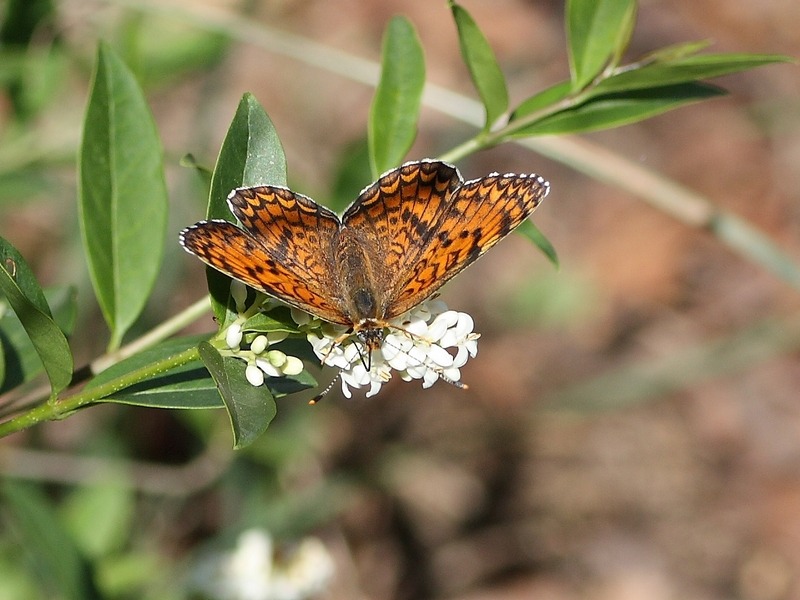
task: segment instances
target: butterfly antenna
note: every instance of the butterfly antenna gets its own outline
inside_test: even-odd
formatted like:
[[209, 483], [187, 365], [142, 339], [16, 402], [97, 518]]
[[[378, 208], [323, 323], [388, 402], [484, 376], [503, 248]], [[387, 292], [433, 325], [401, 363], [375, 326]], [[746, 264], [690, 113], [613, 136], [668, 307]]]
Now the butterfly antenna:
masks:
[[445, 382], [459, 389], [465, 390], [470, 389], [468, 385], [462, 382], [453, 380], [448, 377], [444, 374], [442, 370], [435, 369], [440, 378]]
[[357, 347], [361, 363], [365, 368], [368, 373], [371, 368], [372, 350], [368, 347], [366, 348], [366, 352], [362, 352], [362, 350], [358, 345]]
[[329, 384], [325, 387], [323, 391], [316, 395], [308, 401], [308, 405], [316, 405], [322, 398], [328, 394], [335, 384], [341, 377], [341, 371], [339, 371]]

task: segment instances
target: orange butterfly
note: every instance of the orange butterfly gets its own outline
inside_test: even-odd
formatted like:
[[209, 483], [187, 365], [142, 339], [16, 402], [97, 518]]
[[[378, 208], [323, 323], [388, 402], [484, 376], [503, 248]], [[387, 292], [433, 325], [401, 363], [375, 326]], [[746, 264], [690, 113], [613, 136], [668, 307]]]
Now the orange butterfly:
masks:
[[454, 166], [438, 161], [410, 162], [383, 175], [361, 193], [341, 217], [310, 199], [278, 185], [235, 189], [228, 198], [229, 207], [243, 227], [222, 220], [204, 221], [182, 230], [180, 240], [185, 249], [216, 270], [323, 320], [348, 327], [371, 350], [380, 345], [388, 321], [419, 305], [523, 222], [549, 192], [549, 183], [538, 175], [492, 174], [465, 183]]

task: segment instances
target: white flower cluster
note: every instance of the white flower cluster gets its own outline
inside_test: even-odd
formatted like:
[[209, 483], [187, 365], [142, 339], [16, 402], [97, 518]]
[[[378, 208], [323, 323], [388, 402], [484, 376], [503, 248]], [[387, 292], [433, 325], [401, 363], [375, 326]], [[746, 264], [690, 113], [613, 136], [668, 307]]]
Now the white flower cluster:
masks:
[[439, 378], [456, 385], [460, 385], [460, 369], [470, 357], [476, 357], [479, 334], [473, 332], [474, 323], [469, 314], [449, 310], [442, 300], [430, 300], [389, 322], [388, 330], [379, 348], [368, 355], [369, 351], [354, 334], [341, 343], [345, 329], [337, 326], [322, 327], [321, 331], [308, 333], [307, 338], [317, 355], [325, 364], [340, 368], [343, 394], [350, 399], [350, 388], [368, 387], [367, 398], [376, 395], [383, 384], [390, 380], [392, 370], [396, 370], [404, 381], [416, 379], [422, 380], [423, 388], [431, 387]]
[[334, 563], [329, 553], [321, 541], [315, 538], [306, 538], [289, 552], [275, 553], [273, 540], [267, 531], [252, 529], [240, 534], [236, 548], [232, 552], [213, 555], [200, 562], [192, 573], [190, 584], [194, 591], [201, 593], [203, 597], [215, 600], [302, 600], [319, 593], [326, 588], [334, 573]]
[[269, 346], [284, 340], [289, 335], [284, 332], [272, 332], [257, 335], [250, 343], [249, 348], [243, 349], [241, 346], [244, 336], [241, 323], [236, 321], [227, 328], [225, 335], [226, 344], [230, 351], [230, 355], [246, 361], [247, 365], [245, 375], [249, 383], [254, 386], [264, 385], [265, 376], [276, 377], [297, 375], [303, 371], [303, 363], [299, 358], [287, 355], [279, 350], [269, 350]]

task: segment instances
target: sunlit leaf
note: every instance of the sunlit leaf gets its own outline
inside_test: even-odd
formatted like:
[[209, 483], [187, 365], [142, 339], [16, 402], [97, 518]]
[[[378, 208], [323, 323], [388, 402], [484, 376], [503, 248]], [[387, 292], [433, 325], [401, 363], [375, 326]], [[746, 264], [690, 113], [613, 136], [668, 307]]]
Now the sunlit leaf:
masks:
[[69, 385], [72, 377], [73, 361], [71, 352], [65, 336], [54, 320], [44, 294], [29, 267], [20, 254], [5, 240], [0, 237], [0, 292], [14, 312], [37, 354], [49, 378], [53, 397]]
[[[0, 390], [1, 394], [25, 382], [29, 381], [44, 371], [43, 363], [34, 345], [16, 314], [10, 309], [0, 316], [0, 345], [3, 349], [2, 354], [4, 377]], [[55, 322], [63, 333], [69, 334], [73, 329], [77, 312], [75, 289], [68, 287], [45, 290], [45, 296]]]
[[420, 42], [412, 24], [405, 17], [396, 16], [389, 23], [383, 41], [381, 78], [376, 89], [370, 112], [368, 134], [371, 166], [374, 178], [401, 163], [411, 147], [416, 136], [422, 94], [425, 78], [424, 56]]
[[[195, 361], [161, 372], [146, 380], [121, 389], [103, 398], [102, 402], [112, 402], [158, 408], [193, 409], [221, 408], [223, 406], [216, 386], [198, 356]], [[134, 355], [109, 367], [97, 375], [87, 384], [86, 389], [90, 390], [157, 362], [168, 358], [195, 346], [208, 336], [192, 336], [188, 337], [170, 339]]]
[[536, 245], [544, 254], [556, 269], [559, 267], [559, 261], [557, 253], [553, 245], [535, 225], [530, 219], [526, 219], [518, 228], [517, 231], [526, 237]]
[[791, 62], [791, 58], [779, 55], [713, 54], [691, 56], [668, 62], [656, 62], [634, 69], [626, 70], [603, 80], [592, 90], [592, 94], [602, 94], [659, 87], [708, 79], [746, 70], [760, 66], [782, 62]]
[[514, 121], [539, 111], [547, 108], [568, 97], [572, 90], [571, 81], [565, 81], [548, 88], [523, 101], [513, 112], [510, 121]]
[[266, 386], [255, 387], [248, 382], [245, 377], [246, 362], [232, 357], [224, 357], [210, 344], [203, 342], [199, 345], [200, 357], [216, 383], [230, 418], [233, 432], [235, 448], [242, 448], [251, 444], [266, 430], [276, 413], [276, 408], [274, 398]]
[[714, 86], [697, 83], [689, 83], [618, 94], [612, 94], [596, 97], [572, 109], [562, 111], [515, 132], [515, 137], [584, 132], [617, 127], [641, 121], [679, 107], [724, 94], [722, 90]]
[[619, 57], [627, 44], [633, 25], [636, 9], [636, 0], [567, 0], [566, 21], [572, 84], [574, 90], [581, 90], [588, 84], [611, 63]]
[[509, 98], [505, 77], [499, 66], [494, 53], [487, 40], [470, 14], [461, 6], [451, 1], [450, 5], [457, 27], [461, 52], [463, 58], [486, 111], [486, 121], [483, 130], [488, 130], [505, 112], [508, 108]]
[[80, 156], [79, 201], [81, 229], [93, 286], [104, 316], [111, 330], [110, 347], [116, 347], [144, 307], [159, 271], [166, 229], [167, 193], [164, 179], [162, 149], [153, 119], [142, 92], [132, 73], [110, 47], [101, 42], [85, 118]]
[[[274, 125], [256, 98], [247, 92], [242, 98], [223, 142], [212, 177], [207, 214], [207, 219], [222, 219], [235, 222], [227, 204], [227, 197], [234, 188], [264, 185], [287, 186], [287, 166], [284, 152]], [[231, 279], [208, 266], [206, 270], [213, 311], [220, 326], [225, 326], [236, 316], [228, 310]]]

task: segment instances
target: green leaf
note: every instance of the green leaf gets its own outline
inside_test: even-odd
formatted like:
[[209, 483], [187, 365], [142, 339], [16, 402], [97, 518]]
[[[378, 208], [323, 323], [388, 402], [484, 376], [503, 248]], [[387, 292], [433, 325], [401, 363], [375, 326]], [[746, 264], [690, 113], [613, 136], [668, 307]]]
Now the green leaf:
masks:
[[425, 68], [423, 51], [418, 37], [411, 23], [403, 16], [396, 16], [390, 21], [383, 39], [381, 76], [371, 107], [368, 130], [371, 166], [374, 179], [380, 174], [400, 164], [410, 149], [416, 136], [421, 99], [425, 80]]
[[596, 97], [574, 108], [556, 113], [514, 133], [514, 137], [571, 133], [593, 131], [621, 126], [644, 120], [682, 106], [725, 94], [720, 88], [706, 84], [696, 83], [689, 83], [618, 94], [610, 94]]
[[509, 99], [505, 77], [487, 40], [470, 14], [459, 5], [451, 1], [450, 6], [457, 26], [461, 53], [476, 88], [486, 111], [486, 121], [484, 125], [484, 131], [488, 131], [508, 109]]
[[624, 70], [603, 80], [592, 90], [592, 94], [602, 94], [679, 84], [717, 77], [769, 64], [793, 61], [790, 57], [777, 55], [716, 54], [690, 56], [667, 62], [654, 62], [635, 69]]
[[574, 91], [581, 90], [608, 66], [618, 60], [627, 45], [635, 18], [636, 8], [636, 0], [568, 0], [566, 10], [566, 20], [571, 76]]
[[71, 352], [66, 338], [54, 320], [44, 295], [29, 267], [20, 254], [5, 240], [0, 237], [0, 289], [30, 340], [49, 378], [53, 397], [69, 385], [72, 377], [73, 361]]
[[81, 230], [93, 286], [105, 319], [111, 330], [110, 348], [118, 347], [124, 334], [140, 314], [155, 283], [163, 253], [167, 208], [167, 195], [163, 167], [163, 152], [152, 116], [142, 92], [132, 73], [110, 47], [100, 43], [93, 82], [86, 113], [80, 154], [79, 201]]
[[255, 332], [264, 333], [277, 332], [296, 333], [299, 331], [298, 327], [291, 318], [290, 309], [287, 307], [279, 307], [271, 310], [269, 314], [259, 312], [246, 320], [242, 325], [242, 330], [246, 332]]
[[[0, 345], [3, 349], [3, 369], [6, 375], [0, 388], [0, 394], [10, 390], [25, 382], [29, 381], [44, 371], [44, 366], [34, 346], [19, 319], [13, 311], [7, 310], [0, 317]], [[45, 290], [45, 296], [56, 323], [64, 334], [69, 334], [74, 326], [74, 320], [77, 310], [74, 288], [63, 287]], [[5, 305], [0, 301], [0, 309]]]
[[554, 246], [551, 243], [530, 219], [527, 219], [518, 227], [517, 231], [526, 237], [536, 245], [545, 255], [555, 268], [559, 268], [560, 265], [557, 253]]
[[513, 112], [511, 118], [512, 122], [528, 115], [547, 108], [556, 103], [568, 97], [573, 89], [570, 81], [565, 81], [547, 88], [522, 102]]
[[207, 214], [208, 219], [221, 219], [234, 220], [227, 204], [227, 197], [233, 189], [241, 187], [251, 187], [263, 185], [287, 186], [287, 168], [285, 155], [275, 127], [267, 114], [256, 98], [250, 93], [244, 93], [222, 145], [213, 174]]
[[369, 147], [366, 136], [348, 145], [342, 153], [335, 171], [333, 184], [326, 205], [333, 210], [342, 213], [356, 199], [359, 194], [372, 180], [372, 175], [370, 170]]
[[695, 54], [708, 47], [712, 44], [712, 40], [696, 40], [698, 41], [681, 42], [663, 47], [647, 54], [636, 62], [636, 64], [643, 65], [660, 62], [672, 62], [686, 57]]
[[[201, 361], [199, 360], [159, 373], [150, 379], [122, 389], [101, 400], [101, 401], [158, 408], [187, 409], [206, 409], [223, 407], [217, 388]], [[170, 339], [115, 364], [98, 374], [87, 384], [86, 389], [92, 389], [132, 372], [179, 353], [205, 340], [208, 336], [192, 336], [188, 337]]]
[[200, 355], [206, 367], [214, 379], [227, 410], [231, 422], [234, 438], [234, 448], [240, 449], [250, 445], [266, 430], [276, 413], [276, 405], [272, 395], [266, 386], [253, 387], [245, 378], [245, 362], [235, 358], [221, 356], [213, 346], [203, 341], [199, 346]]
[[43, 592], [42, 597], [70, 600], [97, 600], [101, 597], [95, 585], [90, 563], [83, 558], [73, 541], [55, 515], [55, 511], [42, 492], [32, 486], [6, 481], [2, 487], [2, 496], [8, 528], [19, 540], [18, 547], [23, 555], [29, 558]]
[[[248, 92], [242, 97], [222, 145], [213, 174], [207, 213], [207, 219], [235, 220], [227, 204], [227, 198], [234, 188], [264, 185], [287, 186], [287, 166], [284, 152], [274, 125], [256, 98]], [[213, 312], [221, 327], [226, 326], [236, 315], [228, 309], [230, 298], [230, 278], [209, 267], [206, 271]]]

